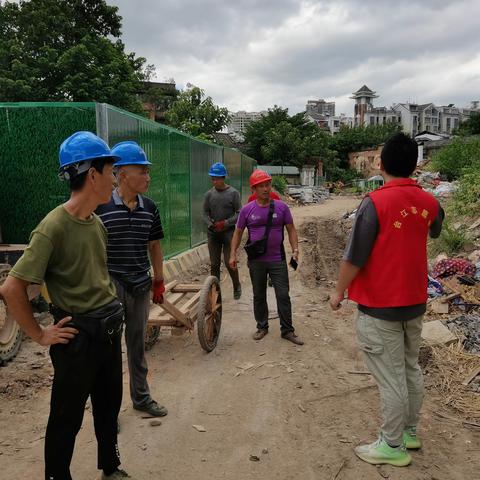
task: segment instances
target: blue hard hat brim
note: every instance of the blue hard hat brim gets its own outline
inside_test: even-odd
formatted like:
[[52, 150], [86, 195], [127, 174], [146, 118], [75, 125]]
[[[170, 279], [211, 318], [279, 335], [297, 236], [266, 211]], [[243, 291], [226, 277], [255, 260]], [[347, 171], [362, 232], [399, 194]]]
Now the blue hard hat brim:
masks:
[[109, 158], [113, 159], [114, 163], [120, 160], [120, 158], [118, 155], [110, 154], [99, 154], [101, 155], [96, 155], [88, 158], [84, 158], [81, 160], [73, 160], [60, 166], [60, 170], [62, 170], [67, 166], [88, 161], [89, 162], [93, 161], [97, 159], [105, 158]]
[[209, 176], [212, 177], [222, 177], [226, 178], [226, 175], [224, 174], [217, 174], [209, 173]]
[[[149, 160], [141, 161], [135, 161], [121, 160], [120, 158], [120, 160], [114, 163], [114, 167], [128, 165], [152, 165], [152, 162], [148, 161]], [[119, 158], [121, 157], [116, 157]]]

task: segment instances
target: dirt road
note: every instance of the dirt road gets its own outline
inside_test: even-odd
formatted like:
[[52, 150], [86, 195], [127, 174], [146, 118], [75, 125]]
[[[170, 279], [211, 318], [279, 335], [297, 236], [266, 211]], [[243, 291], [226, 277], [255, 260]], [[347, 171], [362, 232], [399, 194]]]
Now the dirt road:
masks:
[[[252, 312], [252, 294], [245, 261], [240, 264], [245, 294], [239, 302], [233, 301], [230, 281], [223, 281], [224, 310], [223, 325], [218, 347], [208, 356], [201, 349], [195, 334], [181, 337], [162, 336], [148, 355], [152, 396], [168, 407], [169, 413], [160, 426], [153, 426], [130, 406], [125, 364], [125, 393], [120, 420], [122, 429], [119, 439], [123, 465], [135, 479], [189, 480], [248, 479], [372, 480], [386, 478], [393, 480], [463, 480], [480, 478], [480, 434], [463, 428], [460, 420], [430, 393], [427, 397], [419, 433], [424, 441], [424, 450], [413, 454], [413, 465], [403, 469], [386, 466], [377, 469], [355, 458], [352, 449], [358, 442], [375, 439], [380, 422], [378, 393], [356, 349], [353, 325], [354, 306], [346, 305], [338, 315], [329, 311], [326, 300], [344, 240], [339, 218], [358, 203], [358, 199], [338, 198], [317, 206], [294, 208], [294, 216], [301, 232], [301, 252], [304, 256], [299, 271], [291, 274], [291, 291], [296, 329], [306, 342], [302, 348], [281, 340], [272, 289], [269, 293], [271, 309], [270, 334], [259, 343], [250, 339], [255, 327]], [[50, 366], [44, 349], [25, 341], [21, 356], [0, 371], [0, 477], [7, 479], [43, 479], [43, 438], [48, 411]], [[82, 430], [78, 438], [72, 468], [76, 480], [96, 479], [96, 451], [90, 411], [87, 409]], [[207, 432], [198, 432], [192, 425], [202, 425]], [[446, 412], [446, 419], [437, 412]]]

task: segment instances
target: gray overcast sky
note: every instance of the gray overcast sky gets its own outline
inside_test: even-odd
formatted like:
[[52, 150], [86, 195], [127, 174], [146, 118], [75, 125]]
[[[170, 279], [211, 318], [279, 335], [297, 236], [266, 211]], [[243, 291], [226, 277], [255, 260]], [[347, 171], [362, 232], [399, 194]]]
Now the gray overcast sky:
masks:
[[374, 103], [379, 106], [405, 101], [468, 106], [471, 100], [480, 100], [480, 0], [328, 0], [322, 1], [278, 0], [107, 0], [118, 6], [123, 19], [123, 39], [128, 50], [146, 58], [157, 66], [157, 81], [173, 77], [180, 88], [189, 82], [201, 87], [219, 104], [233, 110], [264, 110], [276, 104], [289, 108], [292, 114], [303, 110], [308, 99], [323, 98], [336, 101], [336, 112], [352, 115], [354, 103], [348, 97], [365, 83], [380, 96]]

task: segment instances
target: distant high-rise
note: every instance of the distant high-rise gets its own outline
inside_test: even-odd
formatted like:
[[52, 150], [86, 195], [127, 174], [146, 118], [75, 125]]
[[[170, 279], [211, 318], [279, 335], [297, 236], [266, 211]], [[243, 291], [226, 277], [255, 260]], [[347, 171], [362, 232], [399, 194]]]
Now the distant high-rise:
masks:
[[306, 107], [306, 114], [313, 116], [318, 115], [331, 116], [335, 116], [335, 102], [326, 102], [323, 98], [318, 100], [308, 100]]
[[267, 111], [255, 112], [237, 111], [239, 112], [230, 112], [230, 121], [227, 127], [228, 133], [232, 134], [238, 139], [242, 140], [246, 130], [247, 125], [253, 121], [260, 119]]

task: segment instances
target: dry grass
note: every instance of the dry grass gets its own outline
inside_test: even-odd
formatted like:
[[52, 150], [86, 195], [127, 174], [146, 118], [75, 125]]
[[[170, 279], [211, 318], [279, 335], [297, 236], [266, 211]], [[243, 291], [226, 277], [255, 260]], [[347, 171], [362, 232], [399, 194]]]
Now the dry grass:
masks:
[[435, 381], [433, 386], [440, 394], [444, 398], [445, 404], [453, 408], [468, 419], [476, 422], [480, 421], [480, 393], [476, 393], [467, 386], [461, 384], [476, 368], [480, 367], [480, 356], [472, 354], [466, 353], [460, 343], [447, 346], [440, 346], [432, 347], [432, 357], [428, 368], [435, 373]]

